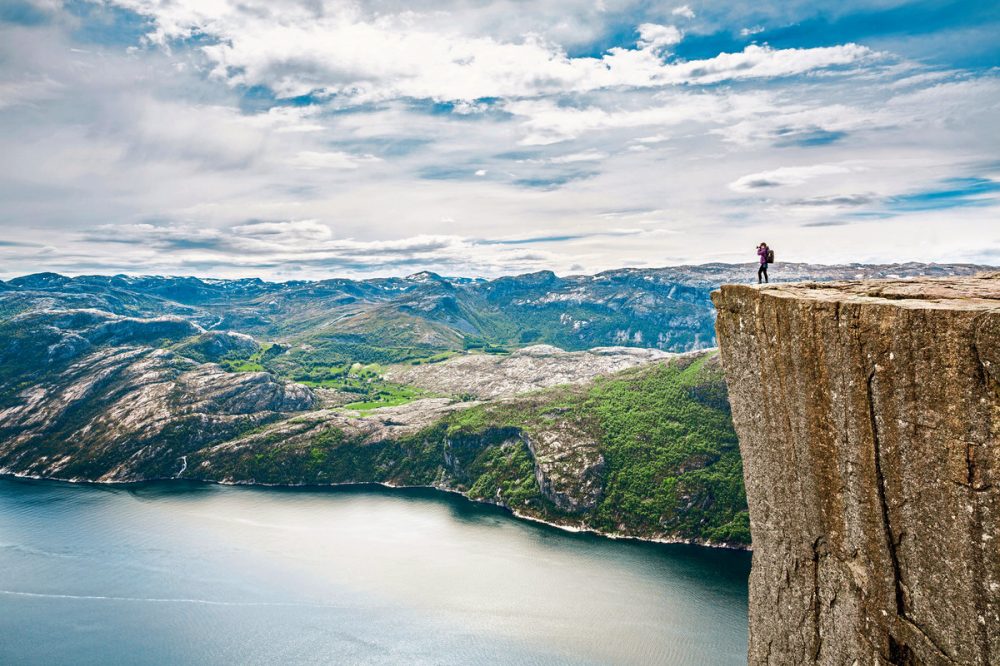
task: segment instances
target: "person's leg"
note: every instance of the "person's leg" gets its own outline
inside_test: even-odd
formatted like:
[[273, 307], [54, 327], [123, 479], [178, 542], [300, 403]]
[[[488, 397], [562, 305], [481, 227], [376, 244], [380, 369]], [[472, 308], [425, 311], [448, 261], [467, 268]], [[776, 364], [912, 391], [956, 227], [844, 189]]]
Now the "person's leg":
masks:
[[765, 270], [765, 265], [761, 264], [758, 270], [758, 283], [760, 284], [762, 281], [762, 275]]
[[769, 281], [767, 269], [767, 264], [762, 265], [762, 266], [764, 277], [764, 279], [765, 283], [769, 283]]

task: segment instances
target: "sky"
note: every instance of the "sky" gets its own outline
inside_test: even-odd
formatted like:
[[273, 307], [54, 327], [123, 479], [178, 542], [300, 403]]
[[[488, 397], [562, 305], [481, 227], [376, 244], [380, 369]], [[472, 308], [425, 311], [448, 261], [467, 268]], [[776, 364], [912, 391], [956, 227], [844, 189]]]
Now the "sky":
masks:
[[72, 274], [173, 274], [282, 280], [405, 275], [428, 269], [446, 275], [487, 277], [547, 269], [562, 274], [695, 263], [756, 261], [755, 245], [767, 240], [780, 261], [827, 263], [916, 261], [1000, 263], [1000, 5], [999, 1], [803, 0], [736, 1], [548, 0], [0, 0], [0, 279], [46, 270]]

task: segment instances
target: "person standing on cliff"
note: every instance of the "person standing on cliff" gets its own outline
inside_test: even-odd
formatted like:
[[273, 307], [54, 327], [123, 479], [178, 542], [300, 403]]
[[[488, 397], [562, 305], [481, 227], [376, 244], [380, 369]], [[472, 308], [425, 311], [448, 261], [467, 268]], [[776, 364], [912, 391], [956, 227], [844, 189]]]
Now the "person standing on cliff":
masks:
[[758, 282], [760, 285], [763, 276], [763, 282], [768, 283], [768, 270], [769, 249], [766, 243], [762, 242], [757, 248], [757, 253], [759, 257]]

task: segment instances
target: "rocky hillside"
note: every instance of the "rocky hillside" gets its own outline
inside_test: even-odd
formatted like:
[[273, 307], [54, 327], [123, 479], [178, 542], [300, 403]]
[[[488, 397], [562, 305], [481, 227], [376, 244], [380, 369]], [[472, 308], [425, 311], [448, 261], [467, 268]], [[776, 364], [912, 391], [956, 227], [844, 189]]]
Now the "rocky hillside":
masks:
[[755, 664], [1000, 664], [1000, 307], [1000, 274], [982, 278], [809, 284], [763, 288], [727, 286], [714, 296], [719, 310], [718, 331], [746, 473], [754, 551], [750, 593], [750, 663]]
[[343, 409], [315, 410], [264, 426], [189, 455], [183, 477], [225, 481], [287, 484], [379, 481], [395, 485], [425, 485], [460, 491], [471, 498], [507, 506], [518, 514], [565, 526], [633, 537], [747, 546], [749, 526], [741, 480], [742, 471], [717, 355], [710, 352], [668, 358], [589, 381], [481, 401], [429, 398], [365, 413]]
[[216, 364], [203, 364], [161, 347], [180, 339], [199, 340], [203, 335], [197, 326], [179, 318], [137, 319], [90, 310], [33, 312], [18, 315], [0, 324], [0, 469], [47, 477], [98, 480], [116, 479], [141, 463], [151, 477], [172, 475], [176, 455], [273, 419], [283, 413], [311, 408], [318, 401], [308, 388], [282, 381], [268, 373], [227, 373]]
[[[655, 350], [612, 348], [572, 353], [545, 346], [530, 347], [508, 356], [467, 354], [425, 365], [388, 368], [380, 375], [367, 368], [355, 368], [338, 388], [302, 386], [263, 371], [226, 372], [221, 364], [197, 360], [224, 356], [229, 348], [265, 355], [265, 348], [248, 336], [207, 332], [180, 318], [141, 319], [83, 310], [22, 313], [8, 320], [0, 397], [0, 471], [61, 479], [124, 482], [169, 478], [286, 485], [371, 482], [439, 487], [511, 508], [517, 514], [571, 527], [646, 538], [746, 546], [749, 534], [740, 463], [717, 358], [709, 351], [676, 356]], [[363, 387], [364, 400], [349, 404], [338, 398]]]

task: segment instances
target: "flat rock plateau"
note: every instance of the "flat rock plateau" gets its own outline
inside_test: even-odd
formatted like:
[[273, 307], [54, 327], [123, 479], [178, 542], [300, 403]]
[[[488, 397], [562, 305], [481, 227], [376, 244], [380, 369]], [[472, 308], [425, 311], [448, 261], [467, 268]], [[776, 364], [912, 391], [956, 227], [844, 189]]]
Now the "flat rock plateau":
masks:
[[607, 347], [575, 352], [570, 352], [548, 345], [533, 345], [503, 356], [479, 354], [456, 357], [438, 365], [398, 366], [386, 372], [386, 379], [446, 394], [465, 394], [481, 398], [491, 398], [560, 385], [577, 383], [646, 363], [669, 358], [674, 355], [655, 349]]

